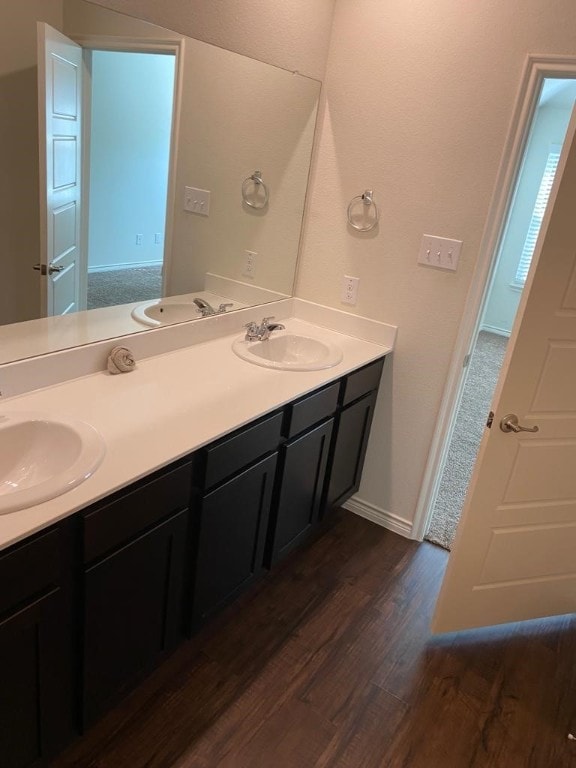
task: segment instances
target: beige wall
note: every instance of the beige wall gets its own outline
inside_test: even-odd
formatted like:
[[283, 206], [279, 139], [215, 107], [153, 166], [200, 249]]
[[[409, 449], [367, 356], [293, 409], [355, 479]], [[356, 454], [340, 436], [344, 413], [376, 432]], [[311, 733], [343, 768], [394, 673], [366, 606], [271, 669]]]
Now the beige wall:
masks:
[[[457, 0], [414, 0], [337, 0], [325, 82], [327, 102], [312, 182], [297, 289], [301, 297], [344, 309], [339, 300], [342, 273], [360, 276], [359, 302], [353, 311], [399, 325], [398, 349], [387, 366], [359, 498], [408, 522], [412, 521], [454, 343], [471, 280], [526, 53], [575, 53], [576, 5], [570, 0], [527, 0], [522, 4], [492, 0], [463, 4]], [[330, 25], [331, 0], [275, 3], [265, 0], [221, 0], [217, 5], [195, 0], [97, 0], [102, 5], [138, 15], [211, 42], [317, 77], [321, 75]], [[416, 266], [416, 256], [422, 233], [463, 239], [461, 265], [454, 275]], [[366, 236], [348, 231], [345, 215], [350, 198], [371, 187], [382, 211], [379, 230]]]
[[[292, 75], [285, 71], [190, 39], [186, 45], [184, 83], [178, 144], [173, 246], [168, 293], [175, 294], [203, 290], [206, 271], [286, 294], [292, 295], [314, 129], [319, 87], [317, 81]], [[270, 194], [270, 203], [264, 212], [243, 205], [241, 195], [242, 181], [256, 170], [261, 170]], [[211, 190], [210, 217], [202, 217], [183, 211], [181, 203], [186, 185]], [[246, 249], [257, 253], [256, 270], [251, 278], [243, 275]]]
[[[77, 0], [64, 0], [64, 28], [67, 35], [94, 34], [184, 39], [180, 115], [177, 133], [174, 222], [166, 291], [168, 295], [204, 290], [206, 273], [210, 272], [288, 295], [292, 294], [319, 91], [319, 81], [300, 76], [197, 40], [174, 34], [165, 29]], [[270, 191], [270, 204], [264, 214], [242, 205], [241, 188], [243, 179], [259, 168]], [[182, 208], [185, 185], [211, 190], [210, 217], [189, 214]], [[250, 279], [243, 275], [246, 249], [258, 253], [255, 275]]]
[[334, 0], [180, 0], [89, 0], [95, 3], [127, 14], [136, 16], [196, 38], [283, 68], [294, 70], [311, 77], [322, 78], [329, 44], [331, 22]]
[[[327, 104], [308, 212], [297, 289], [300, 297], [345, 309], [339, 302], [341, 274], [360, 276], [359, 301], [353, 311], [399, 325], [398, 347], [386, 372], [359, 497], [378, 509], [412, 521], [451, 356], [475, 264], [526, 53], [576, 53], [576, 5], [570, 0], [527, 0], [522, 4], [492, 0], [464, 4], [458, 0], [439, 0], [433, 2], [394, 0], [337, 0], [325, 85]], [[456, 275], [416, 266], [417, 251], [423, 232], [464, 240], [461, 262]], [[379, 231], [372, 237], [347, 231], [345, 215], [349, 199], [370, 186], [382, 210]]]
[[28, 0], [20, 3], [3, 2], [0, 6], [0, 217], [0, 261], [2, 268], [0, 283], [0, 324], [32, 319], [40, 315], [40, 277], [32, 268], [39, 260], [39, 212], [37, 88], [36, 21], [44, 21], [59, 29], [62, 24], [62, 0]]

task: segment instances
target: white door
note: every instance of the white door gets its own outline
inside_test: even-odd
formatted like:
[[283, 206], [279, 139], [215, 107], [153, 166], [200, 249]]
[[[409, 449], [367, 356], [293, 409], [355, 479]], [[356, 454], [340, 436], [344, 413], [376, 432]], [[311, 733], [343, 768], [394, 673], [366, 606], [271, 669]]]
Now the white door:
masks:
[[39, 103], [41, 247], [40, 262], [42, 315], [47, 316], [67, 314], [79, 310], [80, 271], [84, 268], [80, 252], [81, 196], [81, 112], [82, 48], [48, 25], [38, 22], [38, 77]]
[[[576, 611], [576, 139], [576, 113], [573, 113], [554, 185], [493, 402], [495, 416], [491, 429], [486, 429], [434, 617], [433, 631], [442, 632]], [[538, 427], [538, 432], [503, 432], [499, 424], [507, 414], [516, 414], [522, 427]]]

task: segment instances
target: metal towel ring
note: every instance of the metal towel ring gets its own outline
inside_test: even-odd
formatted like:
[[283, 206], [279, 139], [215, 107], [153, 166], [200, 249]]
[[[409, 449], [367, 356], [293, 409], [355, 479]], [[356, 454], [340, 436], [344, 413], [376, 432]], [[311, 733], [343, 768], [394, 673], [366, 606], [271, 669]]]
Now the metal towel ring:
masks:
[[[379, 217], [379, 213], [378, 208], [373, 199], [373, 190], [367, 190], [361, 195], [355, 196], [351, 201], [348, 207], [347, 212], [348, 223], [355, 229], [362, 232], [366, 232], [375, 228], [378, 223]], [[365, 207], [374, 207], [374, 218], [372, 222], [363, 226], [355, 223], [352, 218], [352, 208], [357, 201], [361, 201]]]
[[[241, 190], [243, 201], [249, 206], [256, 209], [264, 209], [268, 203], [269, 197], [268, 187], [262, 179], [261, 171], [257, 170], [243, 181]], [[251, 199], [251, 197], [248, 193], [248, 188], [252, 183], [254, 187], [254, 192], [259, 188], [261, 188], [264, 194], [263, 199], [256, 196], [255, 199]]]

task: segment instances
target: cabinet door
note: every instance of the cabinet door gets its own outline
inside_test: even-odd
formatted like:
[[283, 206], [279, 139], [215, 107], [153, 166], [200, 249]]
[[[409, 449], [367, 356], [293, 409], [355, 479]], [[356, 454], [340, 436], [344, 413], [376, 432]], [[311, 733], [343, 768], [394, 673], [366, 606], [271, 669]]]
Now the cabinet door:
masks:
[[270, 510], [277, 458], [277, 454], [273, 454], [204, 496], [196, 523], [196, 562], [193, 592], [192, 625], [197, 626], [205, 618], [236, 597], [262, 570], [265, 539]]
[[0, 622], [0, 765], [4, 768], [26, 768], [55, 753], [69, 737], [72, 724], [72, 691], [68, 669], [72, 662], [70, 658], [70, 644], [65, 637], [69, 624], [63, 611], [62, 591], [56, 588]]
[[280, 486], [274, 518], [272, 522], [266, 561], [269, 568], [305, 539], [317, 526], [325, 480], [329, 446], [333, 428], [333, 419], [330, 420], [291, 442], [282, 449], [281, 458]]
[[359, 487], [376, 398], [377, 392], [372, 393], [342, 410], [337, 419], [336, 434], [333, 447], [326, 507], [327, 511], [339, 506], [357, 491]]
[[175, 646], [182, 635], [183, 611], [183, 574], [185, 559], [187, 514], [184, 510], [113, 553], [87, 570], [85, 576], [84, 704], [84, 724], [89, 723], [138, 680], [141, 674], [156, 664], [164, 654]]

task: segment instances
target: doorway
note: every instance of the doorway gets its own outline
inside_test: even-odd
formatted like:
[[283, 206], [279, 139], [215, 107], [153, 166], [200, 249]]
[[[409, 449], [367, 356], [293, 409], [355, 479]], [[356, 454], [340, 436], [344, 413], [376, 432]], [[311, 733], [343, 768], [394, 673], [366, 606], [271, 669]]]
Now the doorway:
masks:
[[176, 56], [165, 53], [91, 49], [88, 53], [91, 82], [89, 101], [89, 123], [88, 178], [86, 184], [87, 308], [91, 309], [157, 298], [162, 295], [162, 276], [166, 228]]
[[539, 83], [539, 92], [528, 128], [500, 233], [487, 290], [477, 315], [470, 351], [464, 360], [465, 370], [459, 395], [447, 420], [451, 427], [447, 430], [443, 453], [423, 527], [425, 538], [447, 549], [451, 548], [501, 367], [547, 204], [573, 106], [576, 102], [576, 81], [573, 75], [562, 77], [541, 77]]

